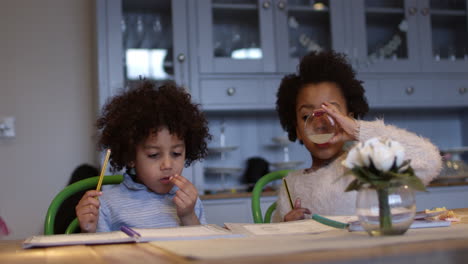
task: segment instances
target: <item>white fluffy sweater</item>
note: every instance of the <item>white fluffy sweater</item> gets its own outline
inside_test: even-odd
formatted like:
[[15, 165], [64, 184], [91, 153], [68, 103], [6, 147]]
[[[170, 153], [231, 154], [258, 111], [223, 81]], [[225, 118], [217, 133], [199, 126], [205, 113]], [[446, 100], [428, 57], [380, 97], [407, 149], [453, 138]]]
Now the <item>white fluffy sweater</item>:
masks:
[[[302, 203], [301, 207], [309, 209], [313, 215], [315, 213], [323, 215], [350, 215], [355, 214], [356, 202], [356, 191], [344, 192], [345, 188], [354, 179], [351, 175], [343, 177], [345, 170], [341, 163], [348, 153], [344, 153], [328, 165], [310, 173], [306, 173], [304, 169], [290, 172], [286, 177], [293, 204], [296, 198], [300, 198]], [[408, 131], [389, 125], [385, 125], [382, 120], [370, 121], [360, 121], [359, 141], [363, 142], [373, 137], [386, 137], [399, 142], [405, 147], [405, 159], [410, 159], [415, 173], [426, 185], [440, 173], [442, 161], [438, 149], [428, 140]], [[291, 209], [284, 186], [282, 186], [279, 191], [276, 210], [273, 217], [273, 222], [279, 222], [283, 221], [284, 217]]]

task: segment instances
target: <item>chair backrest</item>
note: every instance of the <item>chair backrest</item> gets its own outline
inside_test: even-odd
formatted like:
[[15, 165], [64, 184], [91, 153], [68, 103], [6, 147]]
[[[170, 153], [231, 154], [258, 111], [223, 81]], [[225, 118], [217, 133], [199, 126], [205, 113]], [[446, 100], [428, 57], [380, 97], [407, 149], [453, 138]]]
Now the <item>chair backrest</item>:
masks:
[[[68, 198], [76, 193], [86, 190], [96, 188], [99, 178], [98, 176], [93, 177], [78, 181], [66, 187], [55, 196], [50, 205], [47, 212], [45, 221], [44, 226], [44, 235], [51, 235], [55, 234], [54, 229], [55, 221], [57, 214], [58, 210], [64, 201]], [[111, 184], [120, 184], [123, 180], [123, 175], [110, 175], [108, 176], [104, 176], [102, 184], [104, 185]], [[79, 219], [75, 218], [68, 227], [65, 232], [67, 234], [73, 233], [79, 226], [78, 220]]]
[[276, 202], [273, 203], [268, 209], [263, 219], [260, 203], [260, 199], [264, 186], [270, 182], [281, 179], [287, 175], [291, 170], [280, 170], [278, 171], [274, 171], [269, 173], [265, 175], [257, 181], [252, 192], [251, 205], [252, 212], [254, 223], [270, 223], [272, 213], [276, 208]]

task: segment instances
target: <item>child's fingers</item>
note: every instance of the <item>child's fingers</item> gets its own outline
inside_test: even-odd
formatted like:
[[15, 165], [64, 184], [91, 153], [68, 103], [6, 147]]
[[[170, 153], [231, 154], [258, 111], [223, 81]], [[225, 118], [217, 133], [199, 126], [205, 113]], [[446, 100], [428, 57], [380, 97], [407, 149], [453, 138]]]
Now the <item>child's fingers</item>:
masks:
[[343, 115], [336, 107], [336, 106], [327, 102], [323, 102], [325, 103], [322, 103], [321, 108], [325, 110], [327, 113], [338, 121]]
[[90, 190], [86, 192], [83, 196], [83, 198], [86, 197], [97, 197], [102, 195], [102, 192], [100, 191], [94, 190]]
[[181, 209], [185, 209], [189, 207], [190, 207], [191, 203], [190, 201], [179, 196], [174, 196], [173, 200], [177, 207]]
[[180, 175], [173, 175], [170, 180], [182, 191], [187, 194], [191, 197], [198, 196], [198, 194], [197, 190], [193, 184], [184, 177]]
[[304, 208], [298, 208], [300, 209], [295, 209], [291, 211], [287, 214], [285, 215], [284, 220], [285, 221], [292, 221], [305, 219], [305, 213], [310, 212], [308, 209]]
[[175, 203], [177, 208], [177, 212], [179, 216], [183, 216], [193, 211], [194, 205], [194, 203], [192, 203], [189, 201], [183, 199], [178, 196], [175, 196], [173, 199], [174, 203]]
[[301, 208], [301, 199], [300, 198], [296, 198], [295, 202], [294, 203], [294, 209]]
[[82, 207], [85, 207], [91, 205], [97, 208], [101, 207], [100, 206], [100, 201], [91, 196], [86, 196], [82, 198], [76, 207], [77, 211], [78, 210]]
[[79, 207], [76, 211], [78, 217], [78, 215], [92, 214], [96, 216], [100, 215], [99, 214], [99, 208], [91, 204], [88, 205], [83, 206]]
[[185, 202], [185, 201], [188, 202], [192, 200], [190, 196], [186, 193], [180, 190], [179, 189], [176, 193], [175, 197], [177, 197], [181, 199], [181, 200]]
[[80, 227], [82, 231], [87, 232], [94, 232], [96, 231], [97, 223], [97, 218], [89, 216], [84, 216], [81, 218], [79, 218]]
[[322, 104], [322, 108], [339, 123], [339, 130], [336, 137], [331, 139], [329, 143], [335, 143], [339, 141], [354, 140], [356, 139], [359, 128], [359, 125], [357, 121], [349, 116], [345, 115], [338, 110], [334, 105], [327, 102]]
[[185, 185], [191, 182], [189, 181], [184, 177], [180, 175], [176, 174], [175, 175], [171, 176], [170, 180], [180, 188], [180, 187]]

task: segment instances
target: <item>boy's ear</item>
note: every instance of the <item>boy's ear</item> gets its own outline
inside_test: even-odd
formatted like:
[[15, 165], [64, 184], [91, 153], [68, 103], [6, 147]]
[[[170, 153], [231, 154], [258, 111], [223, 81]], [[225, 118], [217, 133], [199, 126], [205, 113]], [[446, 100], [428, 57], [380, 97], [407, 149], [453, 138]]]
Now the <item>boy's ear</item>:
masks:
[[354, 113], [353, 112], [349, 112], [348, 115], [350, 117], [354, 118]]
[[128, 167], [133, 168], [135, 167], [135, 165], [134, 161], [132, 161], [128, 163]]

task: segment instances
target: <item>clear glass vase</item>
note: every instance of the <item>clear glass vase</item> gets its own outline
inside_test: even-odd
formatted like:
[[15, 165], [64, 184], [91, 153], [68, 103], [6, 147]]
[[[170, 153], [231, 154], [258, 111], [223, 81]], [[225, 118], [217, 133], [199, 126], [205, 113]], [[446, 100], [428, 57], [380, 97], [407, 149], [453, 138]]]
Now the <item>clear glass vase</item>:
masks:
[[400, 235], [405, 233], [413, 222], [416, 210], [415, 197], [413, 190], [404, 184], [403, 186], [393, 187], [378, 190], [370, 188], [362, 188], [359, 192], [358, 190], [356, 205], [357, 215], [362, 226], [371, 236], [394, 235]]

